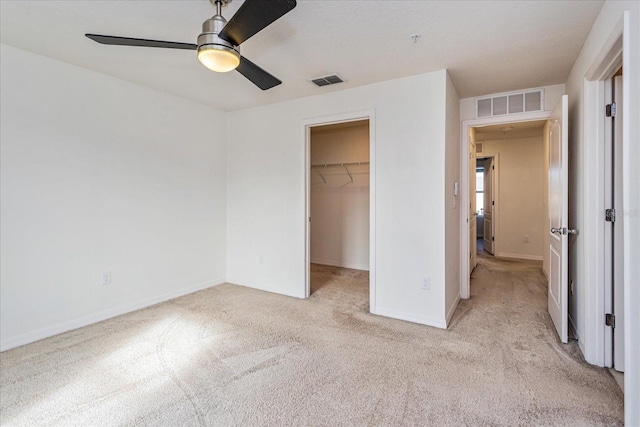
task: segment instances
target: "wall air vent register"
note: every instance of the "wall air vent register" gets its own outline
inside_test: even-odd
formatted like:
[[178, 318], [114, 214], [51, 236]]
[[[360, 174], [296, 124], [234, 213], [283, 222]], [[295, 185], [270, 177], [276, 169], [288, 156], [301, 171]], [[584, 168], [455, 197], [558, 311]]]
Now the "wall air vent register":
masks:
[[515, 114], [533, 112], [543, 111], [544, 107], [544, 89], [536, 89], [520, 92], [498, 94], [485, 97], [476, 98], [476, 118], [482, 118]]

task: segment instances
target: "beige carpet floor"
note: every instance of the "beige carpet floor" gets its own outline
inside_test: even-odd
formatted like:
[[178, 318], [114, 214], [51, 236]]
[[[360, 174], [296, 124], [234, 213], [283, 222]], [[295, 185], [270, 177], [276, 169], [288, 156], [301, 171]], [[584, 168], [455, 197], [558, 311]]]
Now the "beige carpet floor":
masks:
[[145, 426], [330, 426], [551, 425], [572, 426], [623, 424], [623, 395], [608, 371], [584, 363], [575, 343], [560, 345], [546, 310], [546, 286], [538, 263], [481, 258], [472, 280], [472, 298], [461, 303], [447, 331], [368, 314], [368, 280], [366, 272], [318, 266], [313, 267], [313, 295], [306, 301], [226, 284], [9, 351], [0, 354], [0, 421], [1, 425], [82, 426], [138, 425]]

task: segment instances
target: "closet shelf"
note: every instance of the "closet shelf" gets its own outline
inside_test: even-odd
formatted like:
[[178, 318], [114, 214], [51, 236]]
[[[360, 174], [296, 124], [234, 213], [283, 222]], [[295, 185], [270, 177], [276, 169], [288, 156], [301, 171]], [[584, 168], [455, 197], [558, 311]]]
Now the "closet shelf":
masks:
[[[349, 182], [345, 184], [346, 185], [354, 183], [353, 175], [358, 174], [363, 174], [369, 172], [352, 172], [349, 170], [349, 166], [369, 165], [370, 162], [347, 162], [345, 163], [321, 164], [312, 164], [311, 168], [316, 170], [316, 171], [326, 185], [327, 183], [326, 178], [319, 169], [321, 168], [338, 167], [344, 168], [345, 174], [349, 176]], [[332, 175], [340, 175], [335, 173], [333, 174], [327, 174], [327, 176]]]
[[353, 166], [364, 165], [368, 165], [371, 163], [369, 162], [346, 162], [346, 163], [316, 164], [312, 164], [311, 167], [314, 168], [319, 168], [336, 167]]

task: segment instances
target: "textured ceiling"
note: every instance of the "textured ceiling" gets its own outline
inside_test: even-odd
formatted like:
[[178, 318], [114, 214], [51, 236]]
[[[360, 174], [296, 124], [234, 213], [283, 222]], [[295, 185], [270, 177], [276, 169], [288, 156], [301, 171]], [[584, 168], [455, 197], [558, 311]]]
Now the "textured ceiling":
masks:
[[[231, 110], [335, 91], [385, 80], [448, 68], [461, 98], [553, 84], [564, 83], [584, 41], [603, 3], [599, 1], [414, 1], [299, 0], [295, 9], [242, 45], [242, 54], [282, 80], [283, 84], [264, 93], [236, 72], [216, 75], [199, 64], [193, 51], [99, 45], [83, 36], [89, 33], [195, 43], [203, 21], [214, 13], [208, 0], [153, 1], [149, 0], [109, 1], [86, 0], [1, 1], [0, 5], [0, 36], [2, 43], [226, 110]], [[308, 80], [333, 72], [339, 73], [347, 82], [333, 86], [318, 88]], [[228, 20], [243, 2], [235, 0], [222, 13]], [[423, 35], [415, 44], [410, 37], [414, 32]]]

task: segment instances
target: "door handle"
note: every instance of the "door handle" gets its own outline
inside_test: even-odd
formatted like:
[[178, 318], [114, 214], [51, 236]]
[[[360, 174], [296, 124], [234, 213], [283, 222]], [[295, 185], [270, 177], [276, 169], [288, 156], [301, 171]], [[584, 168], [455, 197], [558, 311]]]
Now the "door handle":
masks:
[[575, 229], [568, 229], [565, 227], [561, 227], [563, 228], [552, 228], [550, 229], [551, 233], [557, 234], [560, 235], [566, 235], [571, 234], [575, 235], [577, 234], [577, 230]]

